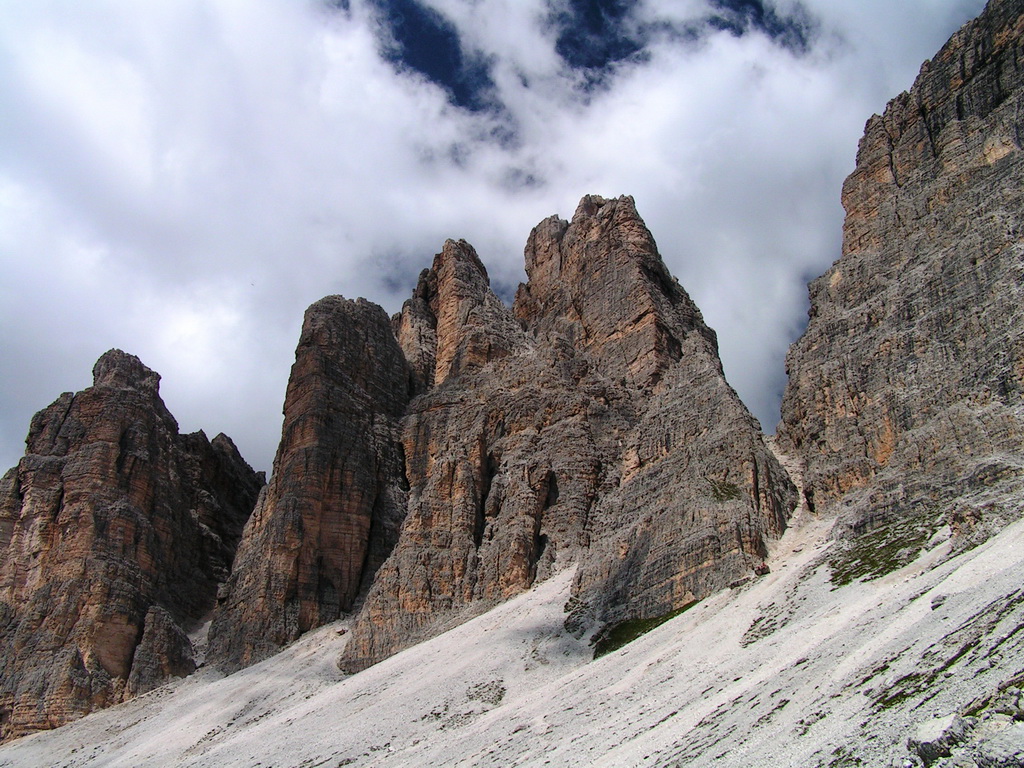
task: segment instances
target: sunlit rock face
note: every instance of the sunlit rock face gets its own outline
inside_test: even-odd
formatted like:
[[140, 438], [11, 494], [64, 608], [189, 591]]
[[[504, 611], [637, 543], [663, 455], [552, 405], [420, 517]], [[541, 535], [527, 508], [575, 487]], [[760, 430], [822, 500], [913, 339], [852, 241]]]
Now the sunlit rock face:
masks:
[[668, 613], [748, 574], [765, 556], [767, 539], [780, 535], [795, 498], [792, 486], [765, 446], [758, 426], [723, 378], [715, 337], [690, 299], [668, 272], [631, 199], [587, 196], [570, 223], [553, 217], [536, 226], [526, 246], [527, 281], [510, 309], [494, 295], [482, 260], [467, 242], [447, 240], [400, 313], [390, 320], [371, 303], [330, 296], [308, 309], [286, 397], [283, 434], [272, 478], [248, 525], [210, 633], [209, 659], [228, 671], [260, 660], [314, 627], [358, 610], [342, 667], [359, 670], [519, 593], [563, 566], [579, 562], [570, 621], [577, 629]]
[[840, 534], [890, 530], [914, 548], [947, 523], [962, 543], [975, 541], [1020, 512], [1020, 504], [1005, 502], [1024, 481], [1024, 187], [1021, 44], [1024, 10], [1020, 2], [993, 0], [979, 18], [967, 24], [923, 67], [913, 87], [890, 102], [883, 115], [870, 118], [859, 148], [856, 167], [842, 189], [846, 216], [842, 257], [810, 286], [811, 305], [808, 329], [786, 358], [790, 378], [782, 409], [781, 442], [804, 461], [807, 499], [817, 511], [840, 511]]
[[214, 607], [218, 585], [226, 579], [237, 544], [262, 482], [223, 434], [209, 441], [202, 432], [182, 435], [158, 394], [159, 376], [133, 356], [113, 349], [95, 363], [93, 386], [76, 394], [66, 393], [32, 419], [25, 457], [0, 480], [0, 722], [0, 739], [57, 726], [97, 709], [141, 693], [196, 668], [187, 633], [201, 623]]

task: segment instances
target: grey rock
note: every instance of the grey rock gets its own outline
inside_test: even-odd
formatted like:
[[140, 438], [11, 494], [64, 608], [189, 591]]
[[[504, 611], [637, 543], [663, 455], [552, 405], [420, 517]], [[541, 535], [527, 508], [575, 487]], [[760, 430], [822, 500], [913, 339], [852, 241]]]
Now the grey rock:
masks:
[[580, 562], [570, 619], [577, 628], [659, 615], [676, 610], [751, 572], [766, 554], [766, 541], [781, 534], [794, 500], [793, 487], [765, 445], [758, 426], [723, 378], [714, 336], [685, 292], [668, 273], [631, 199], [583, 198], [571, 223], [550, 217], [533, 230], [525, 250], [529, 282], [520, 287], [511, 312], [494, 296], [477, 254], [465, 243], [448, 241], [393, 324], [422, 394], [411, 402], [402, 428], [410, 510], [394, 553], [377, 574], [340, 663], [345, 670], [357, 671], [521, 591], [559, 567]]
[[883, 115], [868, 120], [855, 169], [842, 188], [846, 212], [842, 257], [810, 286], [811, 305], [808, 329], [786, 357], [790, 378], [783, 402], [779, 439], [785, 451], [802, 458], [807, 502], [820, 513], [840, 513], [837, 535], [844, 540], [877, 530], [874, 550], [901, 544], [904, 551], [884, 566], [895, 567], [915, 555], [939, 526], [950, 524], [956, 548], [978, 542], [1022, 512], [1019, 490], [1024, 486], [1024, 285], [1022, 107], [1024, 76], [1019, 60], [1022, 3], [993, 0], [979, 18], [967, 24], [923, 67], [912, 89], [890, 101]]
[[972, 719], [966, 719], [956, 715], [950, 715], [942, 718], [934, 718], [919, 724], [914, 735], [908, 739], [908, 748], [921, 758], [926, 766], [931, 764], [941, 757], [948, 757], [955, 747], [965, 742], [975, 723]]
[[161, 685], [169, 679], [185, 677], [195, 671], [196, 667], [192, 645], [188, 637], [167, 611], [155, 604], [146, 614], [142, 637], [135, 649], [130, 673], [127, 681], [126, 692], [129, 696], [141, 695]]

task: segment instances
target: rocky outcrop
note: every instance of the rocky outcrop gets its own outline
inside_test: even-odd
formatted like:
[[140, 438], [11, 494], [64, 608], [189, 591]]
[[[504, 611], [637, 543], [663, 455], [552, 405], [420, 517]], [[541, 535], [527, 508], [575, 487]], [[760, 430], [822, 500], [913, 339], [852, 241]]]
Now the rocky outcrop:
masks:
[[220, 606], [210, 630], [208, 658], [225, 669], [236, 669], [268, 656], [309, 629], [334, 620], [352, 609], [358, 596], [392, 548], [405, 512], [405, 485], [398, 422], [408, 401], [411, 373], [384, 311], [367, 301], [330, 296], [307, 309], [285, 398], [283, 430], [271, 478], [246, 527], [231, 577], [221, 592]]
[[66, 393], [32, 419], [25, 456], [0, 483], [0, 739], [55, 726], [147, 690], [195, 668], [187, 635], [213, 609], [218, 585], [227, 577], [236, 544], [263, 480], [241, 458], [231, 441], [221, 434], [209, 442], [202, 432], [183, 436], [158, 394], [159, 376], [133, 356], [112, 349], [96, 362], [93, 386], [76, 394]]
[[907, 740], [907, 748], [917, 756], [925, 766], [937, 768], [984, 768], [999, 766], [1016, 766], [1024, 762], [1024, 695], [1014, 683], [1021, 683], [1019, 679], [1000, 686], [998, 690], [973, 702], [967, 707], [965, 715], [953, 714], [919, 722], [912, 735]]
[[380, 570], [351, 634], [341, 666], [359, 670], [525, 589], [565, 563], [582, 562], [575, 590], [573, 622], [578, 628], [670, 612], [748, 573], [765, 553], [765, 540], [782, 532], [792, 501], [792, 486], [765, 447], [758, 427], [723, 379], [714, 336], [687, 295], [669, 275], [630, 198], [584, 197], [571, 223], [549, 218], [532, 232], [525, 252], [528, 277], [510, 311], [491, 292], [484, 268], [468, 244], [448, 241], [395, 321], [400, 344], [409, 359], [422, 394], [410, 403], [402, 432], [409, 492], [408, 514], [395, 552]]
[[608, 200], [595, 196], [583, 197], [571, 222], [552, 216], [533, 229], [524, 252], [529, 282], [519, 287], [513, 310], [535, 336], [550, 340], [564, 339], [607, 378], [631, 390], [649, 390], [683, 354], [682, 344], [692, 335], [694, 344], [717, 361], [717, 339], [705, 324], [697, 308], [667, 270], [652, 238], [630, 197]]
[[993, 0], [979, 18], [963, 27], [921, 71], [912, 89], [891, 101], [883, 114], [868, 121], [854, 171], [842, 188], [846, 215], [842, 257], [810, 286], [811, 305], [808, 329], [786, 358], [790, 379], [782, 407], [781, 443], [804, 461], [807, 500], [817, 511], [840, 511], [840, 535], [878, 531], [873, 548], [901, 544], [910, 553], [946, 522], [965, 544], [1020, 512], [1019, 492], [1024, 482], [1024, 224], [1024, 169], [1022, 108], [1024, 7], [1019, 1]]

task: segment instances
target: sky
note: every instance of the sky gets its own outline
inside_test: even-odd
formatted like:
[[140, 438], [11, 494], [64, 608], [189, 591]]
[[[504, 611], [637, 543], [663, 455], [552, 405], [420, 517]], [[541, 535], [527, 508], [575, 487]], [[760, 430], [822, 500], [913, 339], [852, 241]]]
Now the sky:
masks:
[[446, 238], [465, 238], [477, 248], [497, 293], [509, 302], [523, 273], [523, 248], [531, 228], [552, 213], [569, 219], [583, 194], [633, 195], [666, 263], [717, 331], [726, 376], [768, 433], [774, 430], [785, 380], [784, 353], [806, 326], [808, 280], [822, 273], [841, 253], [841, 191], [866, 120], [912, 83], [922, 63], [985, 4], [980, 0], [347, 0], [0, 0], [0, 469], [17, 464], [32, 415], [60, 395], [90, 386], [92, 364], [108, 348], [128, 350], [162, 375], [161, 394], [183, 431], [229, 434], [253, 467], [269, 471], [280, 434], [283, 397], [305, 307], [324, 295], [363, 296], [396, 313]]

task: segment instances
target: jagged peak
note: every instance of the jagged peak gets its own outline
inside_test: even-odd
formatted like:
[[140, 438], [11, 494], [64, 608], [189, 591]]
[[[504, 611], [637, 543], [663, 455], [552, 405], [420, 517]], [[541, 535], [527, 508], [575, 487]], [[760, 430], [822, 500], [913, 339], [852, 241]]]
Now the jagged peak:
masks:
[[593, 359], [609, 375], [643, 388], [658, 382], [666, 369], [679, 359], [685, 338], [695, 332], [708, 343], [708, 352], [717, 359], [717, 339], [685, 291], [670, 274], [630, 195], [609, 199], [596, 195], [587, 195], [582, 198], [570, 223], [553, 215], [536, 226], [531, 233], [524, 253], [528, 282], [519, 286], [513, 306], [516, 317], [535, 335], [561, 335]]
[[573, 223], [582, 218], [598, 215], [603, 211], [605, 215], [610, 215], [621, 210], [638, 217], [633, 197], [625, 194], [615, 198], [605, 198], [599, 195], [587, 194], [582, 197], [573, 216]]
[[115, 348], [108, 351], [99, 358], [93, 368], [93, 374], [94, 386], [107, 386], [145, 390], [155, 392], [159, 390], [160, 375], [143, 364], [138, 357]]
[[447, 239], [434, 259], [431, 268], [421, 272], [416, 288], [392, 323], [401, 347], [414, 373], [414, 391], [420, 393], [463, 371], [479, 368], [492, 360], [509, 354], [522, 340], [523, 334], [510, 311], [492, 291], [487, 271], [473, 246], [464, 240]]
[[482, 278], [485, 285], [489, 287], [490, 283], [486, 268], [480, 259], [474, 247], [464, 239], [447, 239], [443, 245], [441, 252], [435, 256], [432, 268], [436, 275], [443, 275], [446, 269], [457, 269], [463, 265], [476, 272]]

